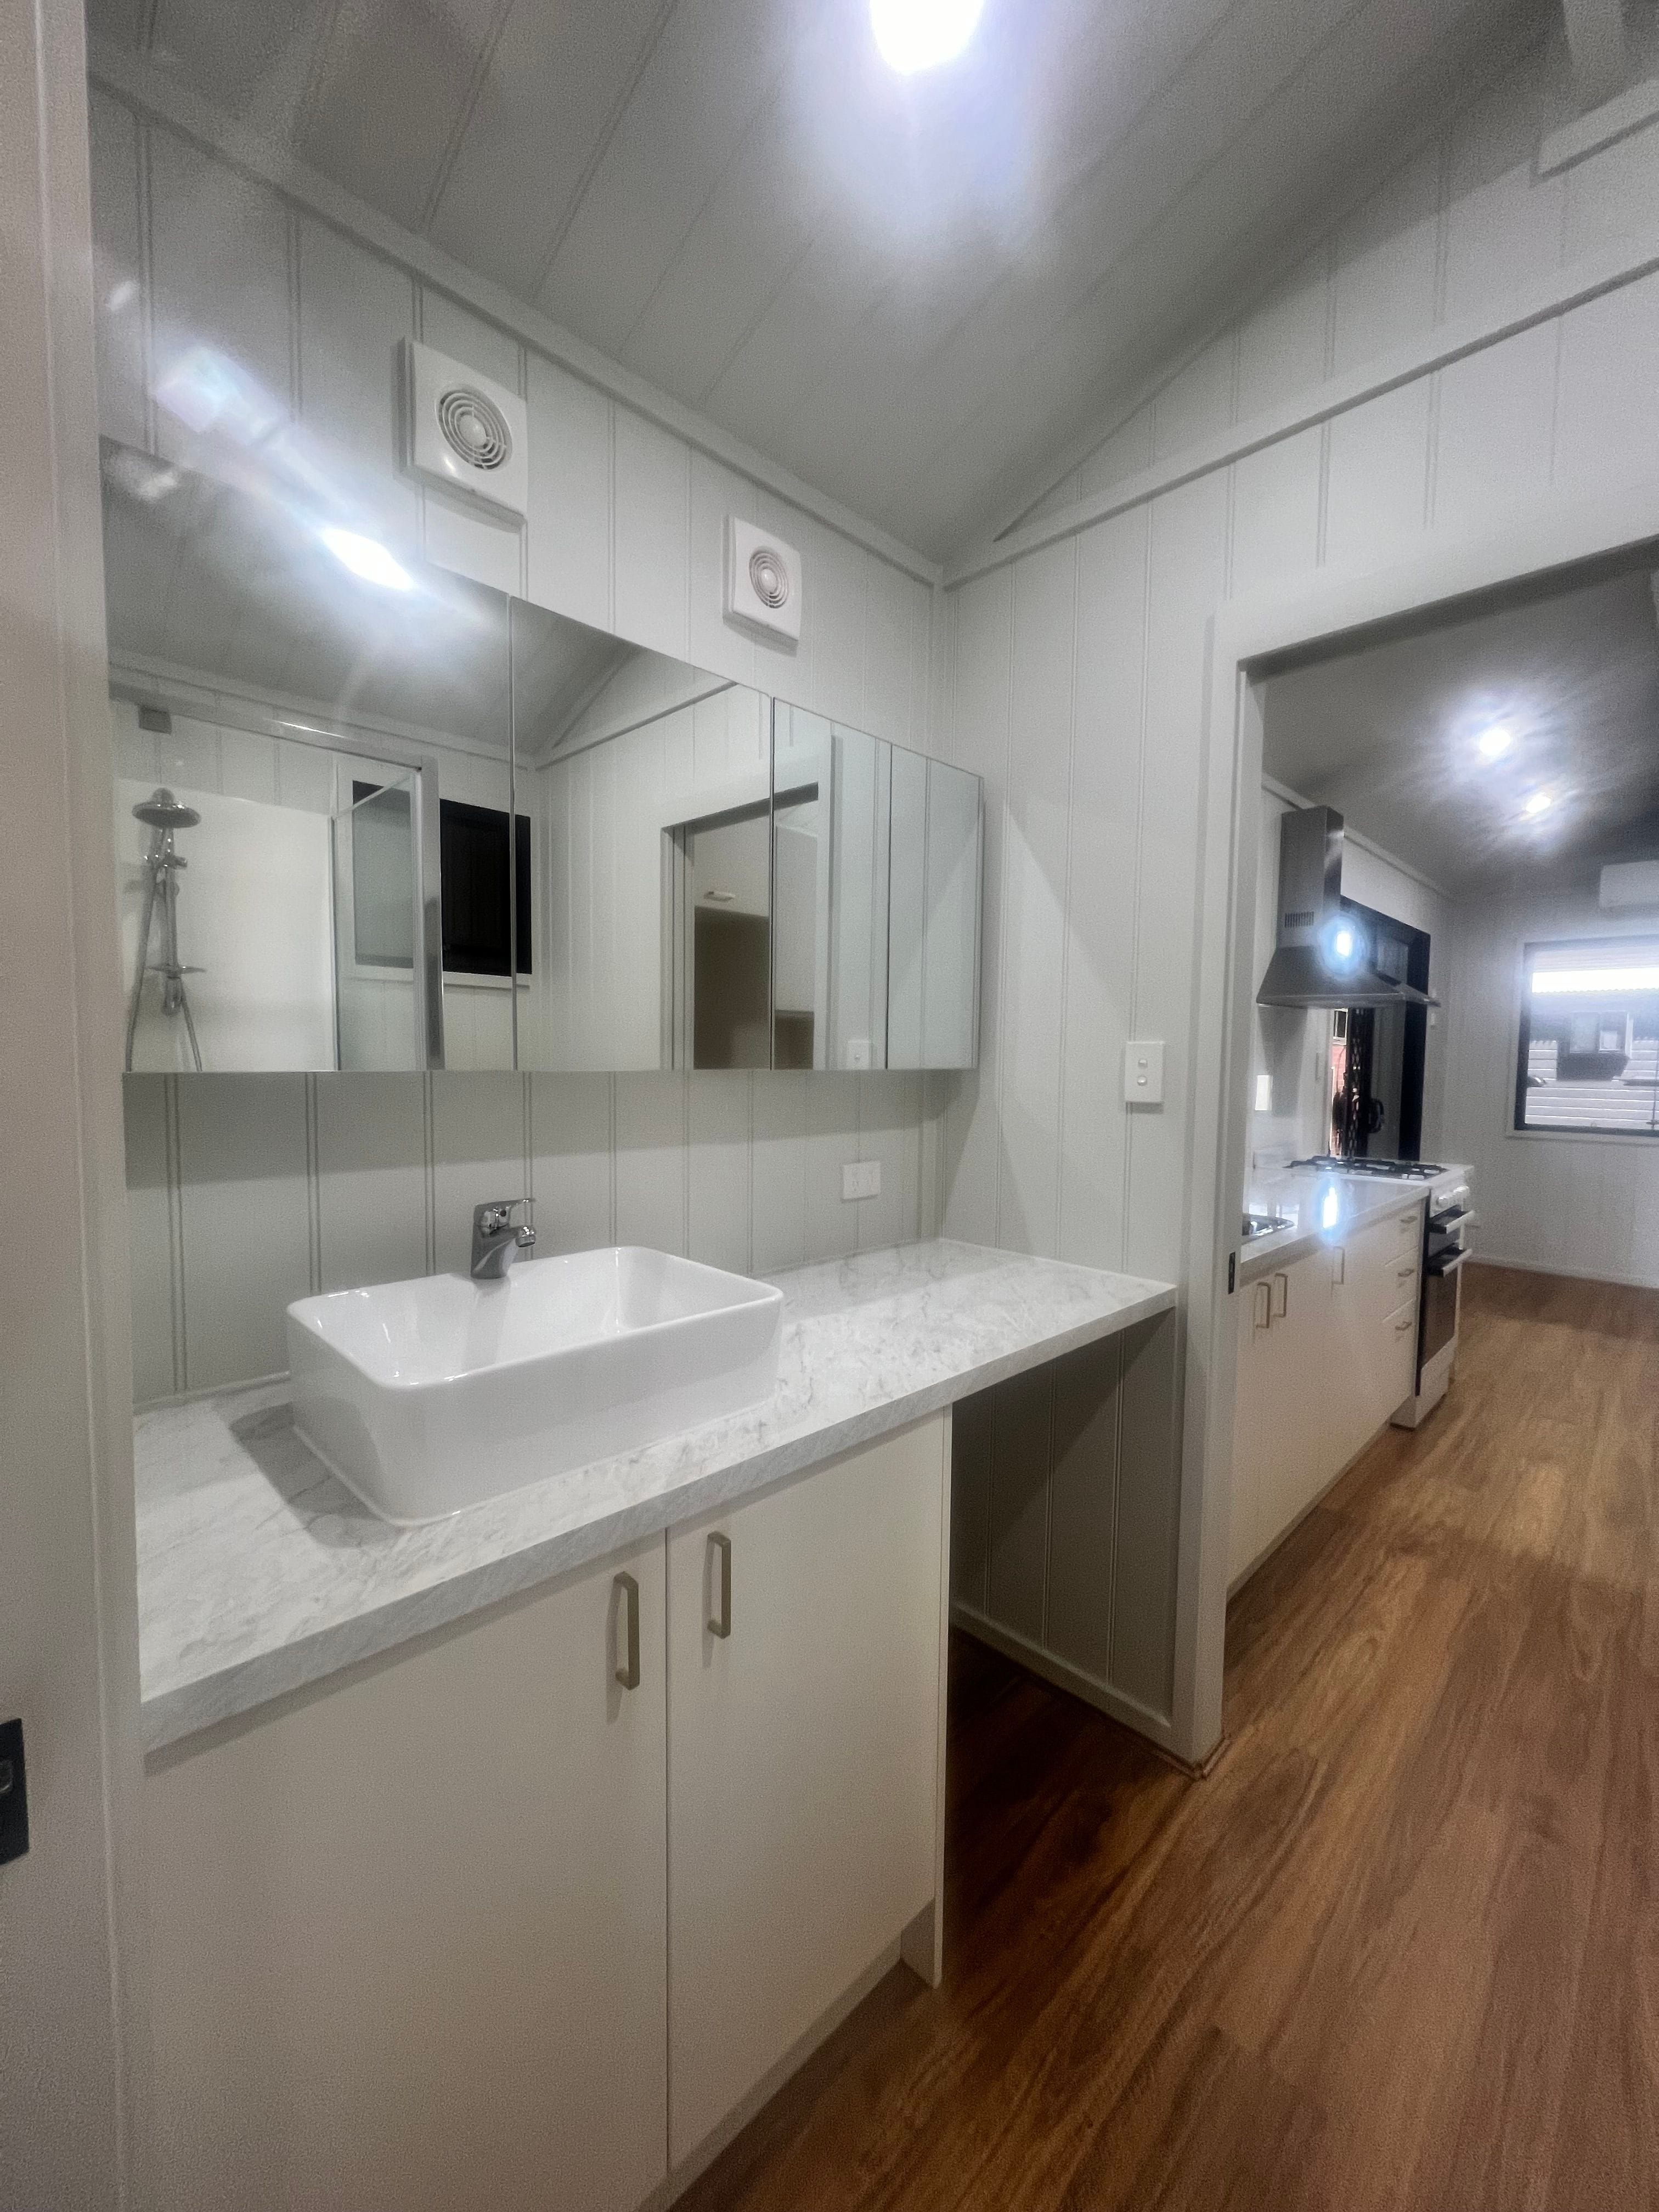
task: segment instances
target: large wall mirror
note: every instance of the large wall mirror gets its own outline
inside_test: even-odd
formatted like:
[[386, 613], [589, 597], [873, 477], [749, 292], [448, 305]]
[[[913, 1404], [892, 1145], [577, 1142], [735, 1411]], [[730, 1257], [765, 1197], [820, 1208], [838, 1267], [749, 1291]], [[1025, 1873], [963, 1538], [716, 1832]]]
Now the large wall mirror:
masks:
[[106, 442], [103, 474], [125, 1052], [131, 1072], [488, 1068], [592, 1070], [970, 1066], [975, 1056], [981, 794], [977, 778], [465, 580], [348, 528], [323, 527], [259, 482], [221, 482]]

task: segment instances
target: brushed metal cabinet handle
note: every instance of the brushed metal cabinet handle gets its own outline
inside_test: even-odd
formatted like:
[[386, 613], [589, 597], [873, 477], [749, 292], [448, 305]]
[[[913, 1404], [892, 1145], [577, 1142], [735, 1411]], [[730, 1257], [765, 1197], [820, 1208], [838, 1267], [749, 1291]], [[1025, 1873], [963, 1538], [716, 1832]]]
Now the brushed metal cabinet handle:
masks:
[[1284, 1318], [1288, 1316], [1288, 1273], [1276, 1272], [1272, 1279], [1276, 1290], [1276, 1302], [1273, 1308], [1273, 1318]]
[[708, 1555], [713, 1571], [716, 1608], [706, 1622], [708, 1631], [718, 1638], [728, 1638], [732, 1632], [732, 1592], [731, 1545], [729, 1536], [722, 1533], [711, 1533], [708, 1539]]
[[641, 1678], [640, 1629], [640, 1595], [637, 1582], [632, 1575], [622, 1571], [614, 1577], [614, 1586], [619, 1595], [619, 1620], [625, 1632], [625, 1656], [615, 1669], [615, 1679], [627, 1690], [639, 1687]]

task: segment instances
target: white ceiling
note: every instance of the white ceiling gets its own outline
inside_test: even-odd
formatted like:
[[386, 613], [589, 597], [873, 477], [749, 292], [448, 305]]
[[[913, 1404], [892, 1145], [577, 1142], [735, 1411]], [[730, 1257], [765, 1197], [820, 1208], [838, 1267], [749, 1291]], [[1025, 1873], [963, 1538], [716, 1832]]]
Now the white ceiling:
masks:
[[[1530, 593], [1466, 618], [1333, 655], [1270, 677], [1264, 689], [1264, 766], [1267, 774], [1310, 801], [1336, 806], [1348, 823], [1457, 896], [1522, 877], [1659, 853], [1659, 634], [1653, 582], [1645, 567], [1535, 596]], [[1511, 746], [1496, 760], [1482, 757], [1479, 738], [1495, 721], [1512, 731]], [[1529, 821], [1522, 808], [1534, 791], [1550, 794], [1548, 811]]]
[[92, 25], [370, 203], [910, 544], [941, 556], [1043, 489], [1042, 465], [1319, 226], [1362, 173], [1407, 144], [1540, 0], [989, 0], [969, 52], [933, 75], [902, 81], [875, 54], [863, 0], [89, 0]]

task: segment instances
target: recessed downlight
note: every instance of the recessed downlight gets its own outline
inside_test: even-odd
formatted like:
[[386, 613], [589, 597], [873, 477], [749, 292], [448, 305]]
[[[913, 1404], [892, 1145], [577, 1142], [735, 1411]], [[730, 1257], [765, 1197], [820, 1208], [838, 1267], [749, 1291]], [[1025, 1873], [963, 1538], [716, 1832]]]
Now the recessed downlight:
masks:
[[909, 75], [936, 67], [957, 58], [968, 45], [981, 14], [983, 0], [871, 0], [871, 23], [878, 49], [890, 66], [900, 74]]
[[1553, 793], [1540, 789], [1530, 793], [1522, 804], [1522, 811], [1524, 817], [1529, 820], [1536, 820], [1550, 811], [1553, 804]]
[[1515, 741], [1515, 732], [1509, 724], [1500, 721], [1489, 724], [1476, 738], [1476, 747], [1482, 759], [1490, 762], [1499, 759], [1510, 750]]

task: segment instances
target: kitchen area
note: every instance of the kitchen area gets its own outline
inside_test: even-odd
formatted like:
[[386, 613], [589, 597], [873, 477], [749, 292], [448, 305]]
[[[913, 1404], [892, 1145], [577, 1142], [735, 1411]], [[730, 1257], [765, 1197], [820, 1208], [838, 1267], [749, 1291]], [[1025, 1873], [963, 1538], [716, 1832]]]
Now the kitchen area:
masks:
[[1232, 1273], [1238, 1364], [1227, 1583], [1234, 1594], [1389, 1429], [1430, 1431], [1458, 1386], [1460, 1336], [1469, 1285], [1562, 1276], [1557, 1292], [1581, 1304], [1589, 1285], [1659, 1281], [1645, 1237], [1648, 1156], [1659, 1091], [1659, 975], [1650, 932], [1659, 924], [1653, 733], [1659, 708], [1659, 588], [1644, 564], [1565, 574], [1265, 671], [1260, 687], [1264, 733], [1245, 1207]]

